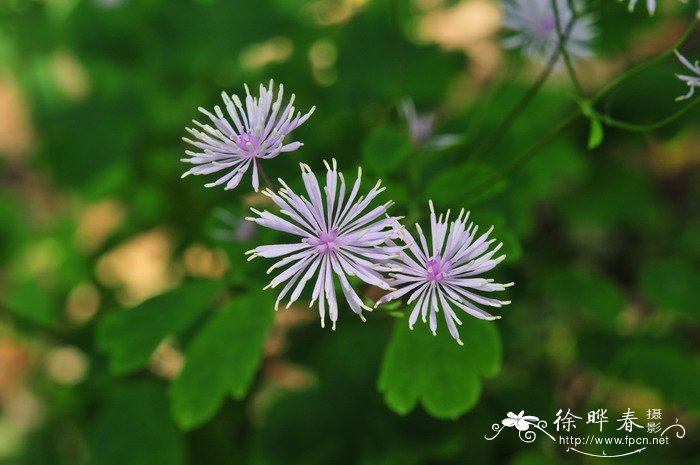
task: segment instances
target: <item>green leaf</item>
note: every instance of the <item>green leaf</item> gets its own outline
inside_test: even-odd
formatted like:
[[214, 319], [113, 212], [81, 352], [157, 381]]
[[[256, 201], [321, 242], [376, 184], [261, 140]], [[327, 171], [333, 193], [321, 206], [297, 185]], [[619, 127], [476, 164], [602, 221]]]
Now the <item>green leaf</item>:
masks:
[[176, 334], [189, 326], [210, 304], [223, 285], [219, 282], [204, 281], [187, 283], [174, 290], [152, 298], [132, 309], [108, 314], [100, 321], [97, 332], [97, 339], [99, 347], [110, 355], [110, 371], [115, 374], [125, 374], [142, 368], [147, 362], [155, 349], [166, 337]]
[[623, 311], [624, 297], [619, 289], [609, 280], [604, 277], [592, 272], [580, 270], [562, 270], [550, 276], [547, 286], [547, 293], [556, 304], [568, 311], [575, 311], [583, 310], [589, 317], [605, 327], [616, 328], [619, 315]]
[[157, 384], [150, 382], [133, 382], [127, 385], [119, 387], [108, 399], [106, 403], [98, 412], [88, 438], [90, 453], [89, 465], [181, 465], [185, 463], [185, 448], [184, 439], [169, 416], [167, 401], [162, 388]]
[[381, 126], [373, 129], [365, 140], [362, 149], [362, 162], [364, 167], [378, 174], [385, 174], [390, 173], [398, 169], [406, 159], [410, 153], [411, 149], [410, 142], [405, 131], [398, 128], [386, 126]]
[[682, 314], [696, 318], [700, 317], [700, 311], [698, 305], [700, 298], [700, 273], [691, 261], [680, 257], [659, 259], [643, 266], [641, 277], [641, 289], [656, 307], [660, 309]]
[[215, 314], [209, 320], [186, 351], [186, 363], [184, 369], [171, 386], [172, 409], [175, 420], [182, 428], [191, 429], [204, 423], [213, 416], [229, 394], [239, 399], [244, 397], [248, 390], [262, 358], [264, 343], [269, 329], [274, 319], [274, 304], [269, 294], [257, 292], [234, 298]]
[[599, 119], [593, 116], [589, 119], [591, 123], [587, 147], [590, 151], [598, 147], [603, 142], [604, 136], [604, 129], [602, 124]]
[[502, 354], [500, 338], [494, 324], [463, 315], [460, 333], [465, 346], [460, 346], [451, 337], [446, 328], [439, 328], [437, 336], [433, 336], [426, 326], [419, 325], [411, 332], [405, 318], [397, 322], [385, 353], [380, 371], [378, 387], [389, 407], [400, 414], [407, 414], [419, 403], [434, 417], [455, 419], [475, 406], [481, 393], [481, 377], [493, 377], [500, 371]]

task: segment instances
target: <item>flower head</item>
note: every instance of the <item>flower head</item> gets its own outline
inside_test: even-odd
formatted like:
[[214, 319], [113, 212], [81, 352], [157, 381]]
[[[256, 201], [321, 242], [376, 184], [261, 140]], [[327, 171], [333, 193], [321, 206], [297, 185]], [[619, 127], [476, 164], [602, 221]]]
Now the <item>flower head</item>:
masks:
[[691, 98], [694, 94], [695, 88], [700, 86], [700, 65], [698, 61], [693, 64], [676, 50], [673, 50], [683, 65], [695, 74], [693, 75], [695, 76], [683, 75], [678, 74], [677, 76], [680, 80], [685, 82], [689, 88], [689, 92], [682, 96], [677, 97], [676, 100], [683, 100]]
[[417, 114], [415, 106], [411, 99], [405, 99], [400, 106], [400, 112], [406, 121], [410, 138], [413, 145], [418, 147], [425, 146], [431, 149], [443, 149], [454, 145], [458, 143], [461, 137], [451, 134], [434, 136], [435, 124], [435, 113]]
[[219, 106], [215, 106], [214, 114], [200, 107], [199, 111], [208, 117], [213, 126], [193, 120], [197, 128], [185, 128], [195, 139], [183, 138], [184, 141], [194, 146], [196, 150], [186, 150], [187, 157], [180, 161], [196, 165], [181, 176], [209, 174], [225, 170], [225, 174], [214, 182], [204, 185], [210, 187], [226, 183], [225, 189], [233, 189], [238, 186], [243, 176], [252, 165], [252, 187], [257, 191], [259, 187], [260, 160], [276, 158], [280, 153], [294, 151], [304, 144], [300, 142], [283, 143], [284, 138], [308, 119], [314, 111], [315, 107], [303, 116], [300, 111], [295, 114], [293, 93], [289, 102], [282, 111], [283, 96], [283, 85], [279, 86], [275, 101], [273, 93], [273, 80], [267, 88], [260, 84], [259, 97], [252, 97], [246, 84], [245, 110], [239, 96], [221, 93], [230, 121], [226, 117]]
[[[513, 31], [513, 34], [504, 40], [504, 47], [509, 48], [521, 48], [522, 52], [529, 57], [547, 60], [551, 59], [559, 48], [559, 31], [557, 27], [557, 19], [551, 0], [504, 0], [504, 23], [507, 28]], [[575, 17], [575, 12], [571, 10], [569, 0], [556, 0], [560, 23], [559, 28], [563, 34], [569, 33], [563, 46], [572, 57], [586, 57], [591, 56], [590, 43], [594, 36], [593, 20], [589, 17]], [[574, 5], [579, 5], [577, 0]]]
[[296, 235], [298, 240], [290, 243], [260, 246], [248, 252], [252, 257], [283, 258], [269, 268], [268, 273], [281, 268], [287, 267], [275, 277], [266, 288], [273, 288], [284, 283], [275, 306], [291, 292], [287, 307], [297, 300], [309, 280], [314, 278], [311, 307], [317, 299], [322, 324], [325, 325], [326, 307], [334, 328], [338, 317], [338, 306], [334, 281], [339, 281], [344, 296], [352, 310], [363, 319], [362, 310], [370, 310], [350, 285], [348, 276], [355, 276], [364, 282], [387, 290], [391, 289], [380, 272], [386, 271], [382, 265], [394, 256], [399, 247], [385, 247], [386, 239], [393, 234], [393, 226], [399, 219], [385, 215], [393, 201], [370, 209], [370, 204], [383, 190], [379, 182], [364, 196], [358, 196], [361, 184], [361, 169], [351, 191], [347, 192], [345, 178], [338, 172], [335, 159], [331, 167], [327, 164], [326, 183], [322, 191], [315, 175], [307, 165], [301, 164], [302, 177], [308, 198], [297, 194], [281, 180], [283, 187], [278, 193], [268, 190], [263, 191], [280, 209], [285, 218], [266, 211], [253, 210], [257, 217], [247, 218], [261, 226]]
[[392, 263], [394, 270], [390, 284], [397, 289], [380, 299], [380, 304], [408, 295], [408, 304], [415, 303], [409, 318], [409, 327], [413, 327], [420, 315], [424, 323], [428, 321], [434, 335], [437, 329], [437, 313], [442, 311], [451, 336], [462, 345], [457, 328], [461, 323], [453, 307], [460, 309], [477, 318], [491, 320], [499, 318], [479, 309], [476, 304], [493, 307], [500, 307], [511, 302], [482, 296], [477, 292], [488, 292], [501, 291], [512, 284], [497, 284], [494, 280], [477, 277], [491, 270], [504, 259], [505, 254], [493, 259], [502, 244], [488, 251], [495, 239], [488, 239], [492, 229], [477, 236], [478, 227], [471, 223], [467, 226], [469, 214], [462, 211], [456, 220], [449, 222], [450, 212], [437, 218], [431, 201], [431, 243], [427, 241], [420, 226], [416, 224], [419, 242], [406, 230], [400, 230], [400, 236], [406, 244]]

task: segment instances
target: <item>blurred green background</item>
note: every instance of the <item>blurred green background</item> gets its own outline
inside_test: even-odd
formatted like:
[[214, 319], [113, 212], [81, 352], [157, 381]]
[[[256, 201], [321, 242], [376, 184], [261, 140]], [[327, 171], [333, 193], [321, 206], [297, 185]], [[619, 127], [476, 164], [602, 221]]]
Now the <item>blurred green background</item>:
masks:
[[[576, 105], [565, 74], [556, 71], [530, 107], [491, 152], [472, 157], [534, 80], [541, 67], [501, 49], [500, 3], [487, 0], [264, 0], [0, 0], [0, 464], [180, 465], [185, 464], [516, 464], [603, 463], [540, 440], [525, 445], [510, 431], [489, 443], [483, 436], [510, 411], [536, 415], [551, 422], [560, 407], [584, 417], [588, 410], [607, 408], [612, 421], [629, 407], [641, 418], [648, 408], [663, 408], [665, 425], [677, 419], [687, 428], [686, 438], [616, 462], [647, 464], [700, 464], [700, 325], [700, 137], [697, 111], [654, 133], [630, 134], [607, 128], [602, 147], [587, 151], [588, 124], [583, 117], [524, 166], [484, 191], [479, 183], [521, 154]], [[465, 321], [461, 350], [449, 338], [445, 327], [435, 339], [422, 324], [408, 334], [399, 307], [370, 314], [365, 325], [342, 307], [337, 332], [319, 329], [316, 312], [302, 305], [272, 314], [273, 291], [263, 293], [268, 263], [244, 261], [243, 251], [282, 236], [221, 220], [222, 209], [240, 219], [251, 205], [270, 207], [245, 181], [234, 191], [203, 188], [204, 177], [181, 178], [184, 128], [198, 113], [220, 102], [220, 92], [237, 93], [272, 78], [294, 93], [300, 111], [316, 105], [316, 114], [294, 134], [306, 146], [264, 165], [269, 174], [298, 186], [298, 161], [322, 171], [321, 160], [334, 157], [348, 175], [362, 165], [368, 179], [382, 178], [388, 189], [382, 199], [397, 201], [392, 213], [425, 222], [428, 198], [441, 210], [468, 208], [484, 229], [492, 224], [509, 257], [494, 275], [499, 282], [515, 282], [498, 322]], [[577, 66], [586, 91], [593, 93], [638, 60], [663, 53], [684, 32], [694, 7], [661, 0], [658, 15], [630, 14], [618, 1], [603, 2], [598, 14], [597, 58]], [[654, 121], [680, 108], [674, 99], [688, 90], [673, 76], [683, 68], [671, 58], [620, 87], [598, 109], [634, 123]], [[458, 134], [460, 143], [439, 151], [411, 137], [398, 107], [411, 98], [422, 115], [435, 111], [435, 134]], [[700, 57], [700, 35], [693, 35], [683, 51], [690, 59]]]

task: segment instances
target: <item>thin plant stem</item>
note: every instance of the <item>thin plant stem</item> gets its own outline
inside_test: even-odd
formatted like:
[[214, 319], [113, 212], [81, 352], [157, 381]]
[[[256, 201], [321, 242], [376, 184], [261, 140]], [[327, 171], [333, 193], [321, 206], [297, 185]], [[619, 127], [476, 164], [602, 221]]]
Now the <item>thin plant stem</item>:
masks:
[[650, 68], [664, 60], [672, 54], [674, 50], [680, 48], [687, 41], [694, 31], [698, 24], [698, 18], [694, 18], [684, 33], [673, 46], [661, 54], [651, 59], [641, 63], [614, 79], [593, 97], [589, 100], [591, 104], [595, 104], [610, 93], [619, 86], [622, 82], [626, 81]]
[[509, 131], [511, 127], [520, 115], [527, 107], [531, 102], [547, 80], [553, 69], [556, 59], [552, 59], [546, 66], [538, 78], [516, 105], [501, 122], [497, 128], [482, 146], [473, 153], [472, 159], [477, 160], [494, 149], [503, 135]]
[[562, 42], [567, 40], [572, 31], [577, 17], [574, 16], [559, 40], [559, 46], [556, 52], [552, 54], [541, 74], [516, 105], [501, 122], [497, 128], [486, 141], [483, 145], [476, 150], [472, 155], [472, 160], [477, 160], [494, 149], [501, 139], [503, 135], [507, 133], [518, 118], [528, 106], [548, 79], [556, 64], [559, 59]]
[[[475, 195], [492, 186], [526, 163], [557, 137], [571, 124], [578, 118], [583, 115], [584, 106], [580, 106], [577, 110], [570, 113], [565, 117], [553, 128], [531, 147], [484, 181], [476, 186], [466, 194]], [[626, 81], [666, 58], [685, 43], [697, 26], [698, 18], [692, 21], [683, 35], [671, 48], [659, 56], [640, 64], [624, 73], [597, 93], [586, 103], [591, 109], [593, 104], [599, 101]], [[646, 125], [638, 125], [620, 122], [601, 114], [596, 114], [602, 121], [607, 123], [606, 119], [619, 127], [623, 124], [636, 131], [641, 130], [657, 129], [673, 121], [689, 111], [696, 106], [698, 99], [681, 110], [660, 121]]]
[[[566, 47], [566, 42], [569, 37], [565, 37], [561, 22], [561, 17], [557, 0], [551, 0], [552, 7], [555, 15], [555, 23], [558, 37], [559, 37], [558, 43], [559, 53], [561, 56], [571, 81], [576, 91], [579, 95], [583, 96], [583, 89], [577, 76], [570, 56]], [[573, 24], [577, 19], [575, 7], [573, 0], [568, 0], [568, 4], [572, 14], [571, 24], [573, 29]]]
[[[505, 87], [510, 87], [520, 74], [522, 67], [520, 67], [514, 71], [512, 64], [508, 63], [505, 73], [492, 84], [486, 87], [484, 97], [477, 100], [472, 109], [474, 115], [479, 115], [482, 109], [487, 108], [492, 102], [495, 96], [499, 95]], [[468, 125], [467, 129], [463, 134], [462, 140], [457, 145], [463, 148], [468, 146], [482, 130], [485, 122], [480, 118], [474, 116]]]
[[258, 158], [255, 158], [254, 161], [255, 165], [263, 180], [268, 188], [274, 191], [275, 189], [274, 185], [273, 184], [262, 167]]
[[569, 114], [532, 146], [526, 151], [479, 184], [470, 190], [466, 195], [476, 195], [491, 187], [496, 183], [500, 181], [529, 161], [533, 157], [537, 154], [552, 141], [580, 116], [582, 115], [581, 111], [577, 109]]
[[663, 119], [652, 123], [642, 123], [642, 124], [626, 122], [598, 112], [594, 110], [593, 113], [599, 120], [609, 126], [615, 127], [632, 132], [642, 132], [651, 131], [666, 126], [687, 113], [694, 108], [700, 103], [700, 99], [694, 99], [691, 103]]

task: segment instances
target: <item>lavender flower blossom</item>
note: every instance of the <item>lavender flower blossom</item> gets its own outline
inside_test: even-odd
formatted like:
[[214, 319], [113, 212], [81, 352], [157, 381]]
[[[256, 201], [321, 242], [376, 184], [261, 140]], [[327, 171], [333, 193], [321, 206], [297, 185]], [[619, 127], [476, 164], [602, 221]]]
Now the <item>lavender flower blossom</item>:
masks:
[[389, 202], [366, 211], [371, 203], [386, 188], [380, 188], [381, 180], [364, 196], [357, 197], [361, 182], [361, 168], [350, 192], [346, 198], [346, 182], [333, 159], [332, 168], [327, 164], [326, 184], [322, 192], [315, 175], [307, 165], [301, 164], [302, 176], [308, 198], [297, 194], [280, 179], [283, 189], [276, 193], [268, 189], [262, 191], [275, 203], [286, 218], [264, 211], [252, 210], [258, 217], [248, 219], [262, 226], [298, 236], [300, 240], [291, 243], [260, 246], [248, 252], [250, 259], [257, 257], [273, 258], [284, 257], [268, 269], [268, 273], [283, 267], [288, 267], [276, 276], [265, 289], [272, 288], [284, 283], [284, 287], [279, 294], [275, 306], [291, 292], [286, 308], [297, 300], [309, 280], [315, 277], [310, 308], [318, 298], [321, 327], [325, 326], [326, 304], [334, 330], [338, 316], [338, 306], [334, 281], [339, 281], [343, 294], [351, 309], [364, 321], [362, 310], [371, 310], [349, 284], [348, 276], [355, 276], [364, 282], [387, 290], [391, 290], [381, 273], [388, 270], [382, 266], [398, 252], [399, 247], [388, 247], [384, 245], [398, 219], [393, 217], [381, 218], [394, 202]]
[[[431, 238], [430, 247], [420, 227], [417, 223], [419, 244], [407, 230], [401, 230], [399, 234], [407, 245], [392, 263], [395, 269], [390, 282], [396, 289], [379, 300], [376, 305], [385, 303], [408, 295], [407, 305], [416, 302], [410, 314], [408, 323], [412, 330], [420, 314], [424, 323], [429, 319], [430, 330], [435, 334], [437, 330], [437, 312], [442, 311], [451, 336], [462, 346], [457, 327], [461, 322], [453, 307], [460, 309], [479, 319], [492, 320], [500, 318], [478, 308], [476, 304], [493, 307], [499, 307], [511, 303], [483, 296], [473, 291], [486, 292], [502, 291], [514, 283], [498, 284], [494, 280], [477, 277], [495, 268], [506, 256], [494, 257], [502, 244], [488, 251], [495, 239], [488, 239], [493, 228], [477, 237], [478, 227], [471, 222], [467, 228], [468, 214], [462, 210], [456, 220], [449, 222], [450, 211], [436, 219], [432, 202], [430, 202]], [[395, 245], [389, 241], [390, 247]]]
[[[503, 41], [504, 47], [509, 48], [521, 48], [523, 54], [530, 57], [549, 61], [558, 51], [560, 38], [557, 28], [556, 16], [550, 0], [504, 0], [504, 25], [515, 33]], [[571, 10], [568, 0], [556, 0], [560, 19], [560, 28], [563, 34], [571, 27], [570, 32], [564, 46], [570, 57], [585, 58], [591, 55], [590, 43], [595, 34], [592, 19], [586, 16], [575, 18], [575, 12]], [[574, 4], [578, 9], [579, 1]], [[572, 27], [570, 21], [575, 21]]]
[[198, 128], [185, 128], [195, 139], [183, 138], [184, 141], [195, 147], [196, 151], [187, 150], [186, 154], [191, 158], [184, 158], [180, 161], [197, 165], [181, 176], [208, 174], [226, 170], [226, 173], [214, 182], [204, 185], [210, 187], [226, 183], [225, 190], [233, 189], [238, 186], [243, 176], [252, 165], [252, 187], [256, 192], [259, 187], [260, 160], [276, 158], [280, 153], [295, 151], [304, 144], [297, 141], [284, 144], [283, 139], [308, 119], [316, 108], [314, 107], [302, 117], [301, 111], [296, 113], [293, 105], [295, 98], [293, 93], [288, 104], [280, 114], [283, 98], [283, 85], [280, 85], [276, 100], [273, 101], [273, 80], [267, 88], [260, 84], [260, 95], [256, 98], [252, 97], [246, 84], [245, 110], [238, 96], [222, 93], [224, 104], [233, 127], [218, 105], [214, 107], [214, 114], [200, 107], [199, 111], [208, 117], [214, 126], [193, 121]]
[[405, 99], [400, 106], [400, 111], [408, 126], [409, 135], [413, 145], [419, 147], [424, 146], [430, 149], [437, 150], [449, 147], [457, 144], [460, 140], [460, 136], [452, 134], [434, 136], [435, 124], [435, 113], [418, 114], [412, 99]]
[[677, 101], [689, 99], [694, 95], [695, 88], [700, 86], [700, 63], [697, 61], [693, 64], [676, 50], [674, 50], [676, 55], [683, 65], [695, 74], [694, 76], [683, 75], [677, 74], [677, 77], [688, 85], [689, 89], [688, 93], [682, 96], [676, 98]]

